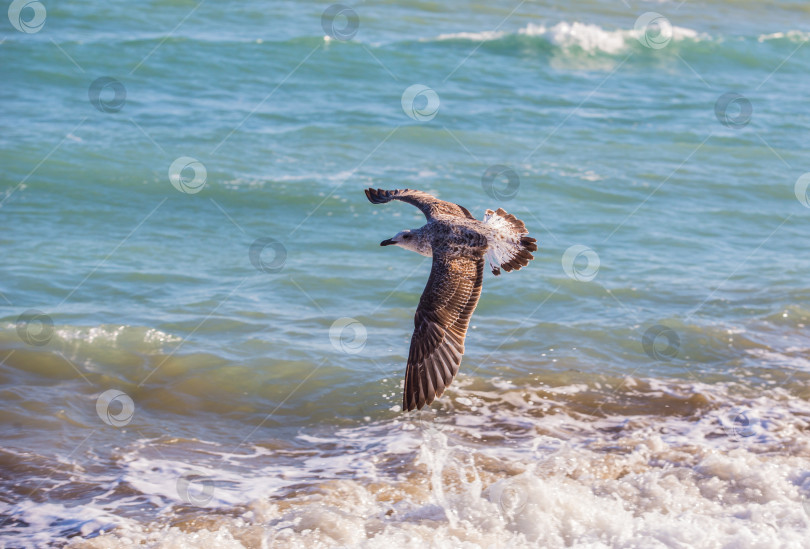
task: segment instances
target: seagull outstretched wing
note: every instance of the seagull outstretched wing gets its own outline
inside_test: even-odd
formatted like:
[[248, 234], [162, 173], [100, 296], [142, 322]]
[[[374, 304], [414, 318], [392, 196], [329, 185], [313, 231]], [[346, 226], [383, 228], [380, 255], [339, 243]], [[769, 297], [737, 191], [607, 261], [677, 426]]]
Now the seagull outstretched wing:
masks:
[[434, 254], [431, 273], [420, 300], [414, 319], [415, 328], [411, 341], [403, 395], [403, 410], [408, 411], [421, 408], [441, 395], [457, 374], [464, 350], [464, 342], [470, 319], [480, 297], [485, 262], [483, 257], [449, 257], [444, 254]]
[[411, 189], [388, 190], [368, 188], [364, 191], [370, 202], [377, 204], [390, 202], [392, 200], [399, 200], [413, 205], [420, 209], [429, 221], [435, 218], [436, 214], [441, 214], [474, 219], [471, 213], [465, 208], [456, 204], [440, 200], [425, 192]]

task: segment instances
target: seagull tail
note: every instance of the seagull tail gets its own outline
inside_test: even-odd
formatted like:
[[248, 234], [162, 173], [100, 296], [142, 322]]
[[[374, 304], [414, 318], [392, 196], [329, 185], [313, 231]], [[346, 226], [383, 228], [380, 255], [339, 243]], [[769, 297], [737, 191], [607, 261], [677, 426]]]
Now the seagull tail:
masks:
[[528, 232], [524, 223], [513, 215], [500, 208], [496, 211], [486, 210], [483, 223], [490, 228], [491, 232], [488, 236], [488, 247], [486, 256], [494, 275], [499, 275], [502, 269], [508, 272], [525, 267], [534, 257], [531, 252], [537, 251], [536, 239], [526, 236]]

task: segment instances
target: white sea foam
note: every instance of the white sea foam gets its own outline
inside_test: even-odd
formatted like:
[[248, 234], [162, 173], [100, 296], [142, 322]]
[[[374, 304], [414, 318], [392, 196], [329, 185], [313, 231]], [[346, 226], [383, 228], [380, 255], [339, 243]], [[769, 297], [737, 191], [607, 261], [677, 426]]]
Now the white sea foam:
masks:
[[[810, 372], [810, 359], [804, 357], [808, 356], [808, 349], [802, 348], [795, 348], [792, 352], [796, 353], [796, 356], [790, 355], [774, 350], [758, 348], [746, 350], [746, 353], [761, 359], [766, 363], [776, 365], [782, 365], [787, 366], [793, 369]], [[791, 352], [791, 349], [786, 349], [785, 352]]]
[[606, 30], [596, 25], [577, 22], [570, 23], [566, 22], [561, 22], [551, 27], [529, 25], [518, 33], [529, 36], [548, 36], [552, 43], [563, 48], [578, 47], [587, 52], [592, 53], [599, 51], [612, 54], [617, 53], [624, 50], [627, 44], [627, 39], [633, 36], [632, 31], [616, 30], [612, 31]]
[[[609, 30], [595, 24], [563, 21], [551, 26], [531, 23], [517, 31], [517, 35], [536, 37], [543, 37], [554, 45], [564, 49], [577, 48], [591, 54], [599, 52], [610, 54], [622, 53], [641, 36], [640, 31], [620, 29]], [[440, 41], [453, 40], [490, 41], [501, 39], [509, 35], [507, 31], [483, 31], [479, 32], [463, 32], [442, 34], [435, 38]], [[708, 35], [703, 35], [692, 29], [672, 25], [672, 40], [678, 42], [687, 39], [698, 41], [708, 39]]]
[[142, 343], [150, 345], [161, 345], [161, 344], [181, 341], [180, 337], [169, 334], [158, 329], [124, 325], [76, 326], [65, 325], [54, 328], [54, 335], [60, 340], [71, 343], [85, 343], [89, 344], [98, 343], [108, 344], [117, 342]]
[[[32, 500], [26, 500], [12, 506], [6, 503], [0, 503], [0, 514], [10, 513], [27, 524], [27, 534], [24, 542], [17, 541], [7, 547], [46, 547], [56, 539], [69, 535], [89, 536], [102, 531], [111, 531], [117, 528], [122, 532], [139, 526], [137, 522], [124, 519], [96, 506], [78, 506], [62, 503], [36, 502]], [[6, 549], [8, 540], [0, 540], [0, 548]]]
[[[53, 341], [71, 344], [99, 344], [104, 345], [124, 343], [135, 346], [142, 344], [153, 346], [179, 342], [182, 338], [155, 328], [140, 326], [106, 324], [102, 325], [92, 326], [58, 325], [53, 328]], [[1, 330], [11, 333], [15, 333], [17, 324], [8, 322], [0, 325]]]
[[435, 39], [440, 41], [449, 40], [455, 40], [459, 39], [477, 41], [488, 41], [497, 39], [507, 35], [506, 31], [482, 31], [478, 32], [467, 32], [447, 33], [441, 34]]
[[797, 30], [791, 30], [784, 32], [775, 32], [758, 36], [758, 42], [762, 43], [767, 41], [784, 39], [786, 38], [793, 42], [801, 43], [810, 40], [810, 33]]
[[[804, 504], [810, 496], [810, 438], [805, 435], [810, 422], [810, 405], [779, 388], [752, 398], [734, 397], [733, 385], [637, 378], [633, 391], [644, 390], [648, 398], [688, 402], [697, 394], [707, 403], [697, 414], [585, 416], [568, 411], [564, 399], [580, 398], [588, 389], [577, 385], [549, 392], [547, 387], [515, 388], [503, 394], [457, 386], [453, 393], [461, 406], [450, 405], [428, 426], [408, 415], [330, 432], [303, 433], [297, 438], [312, 448], [291, 461], [289, 449], [280, 453], [261, 446], [242, 456], [221, 455], [231, 467], [204, 465], [194, 469], [214, 480], [220, 493], [199, 511], [193, 524], [178, 528], [163, 518], [149, 522], [119, 521], [116, 530], [88, 540], [74, 540], [70, 547], [111, 548], [140, 543], [145, 547], [345, 547], [384, 548], [411, 544], [435, 547], [636, 547], [640, 546], [739, 547], [799, 547], [806, 541], [810, 518]], [[177, 479], [189, 465], [143, 454], [153, 444], [144, 441], [124, 454], [124, 483], [167, 508], [162, 515], [171, 518]], [[557, 412], [538, 414], [539, 402], [550, 402]], [[218, 458], [218, 448], [207, 445], [205, 453]]]

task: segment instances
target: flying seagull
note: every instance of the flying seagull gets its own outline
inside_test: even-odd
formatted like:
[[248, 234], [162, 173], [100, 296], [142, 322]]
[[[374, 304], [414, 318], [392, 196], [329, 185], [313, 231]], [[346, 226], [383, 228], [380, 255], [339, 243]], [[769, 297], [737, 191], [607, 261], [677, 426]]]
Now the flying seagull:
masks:
[[485, 261], [488, 261], [494, 275], [499, 275], [502, 269], [508, 272], [526, 266], [533, 256], [530, 252], [537, 250], [536, 239], [529, 237], [524, 223], [502, 209], [486, 211], [482, 221], [477, 220], [467, 209], [456, 204], [440, 200], [425, 192], [410, 189], [388, 190], [368, 188], [365, 193], [370, 202], [377, 204], [397, 200], [416, 206], [426, 217], [427, 223], [419, 229], [401, 231], [392, 238], [382, 241], [381, 246], [395, 245], [433, 258], [431, 272], [417, 308], [406, 371], [403, 398], [403, 411], [420, 409], [442, 395], [457, 373], [464, 351], [464, 342], [470, 319], [480, 297]]

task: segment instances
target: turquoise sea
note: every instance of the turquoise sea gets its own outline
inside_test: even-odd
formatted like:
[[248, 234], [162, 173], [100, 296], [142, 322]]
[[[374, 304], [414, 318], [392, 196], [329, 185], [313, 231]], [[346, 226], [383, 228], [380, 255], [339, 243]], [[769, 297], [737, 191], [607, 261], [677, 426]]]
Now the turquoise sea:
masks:
[[[14, 0], [0, 16], [0, 252], [0, 547], [148, 548], [807, 547], [810, 539], [810, 94], [810, 3], [798, 1], [519, 1], [285, 2]], [[370, 205], [362, 190], [366, 188], [418, 188], [464, 206], [481, 219], [485, 209], [501, 207], [524, 221], [540, 246], [528, 268], [496, 277], [487, 272], [458, 377], [442, 398], [421, 412], [402, 413], [401, 392], [414, 311], [431, 266], [429, 259], [378, 243], [424, 219], [408, 204]]]

